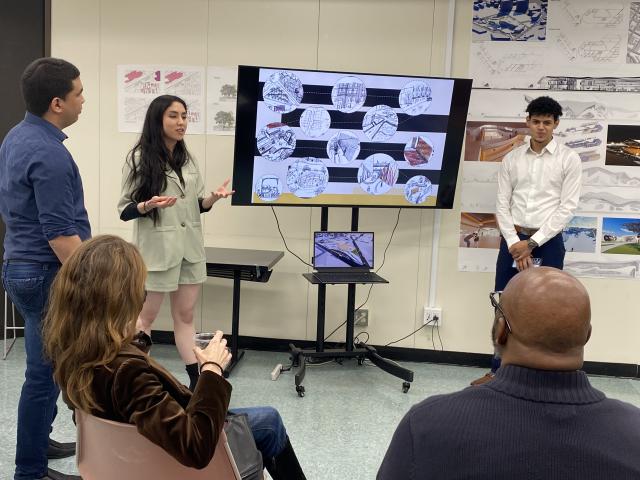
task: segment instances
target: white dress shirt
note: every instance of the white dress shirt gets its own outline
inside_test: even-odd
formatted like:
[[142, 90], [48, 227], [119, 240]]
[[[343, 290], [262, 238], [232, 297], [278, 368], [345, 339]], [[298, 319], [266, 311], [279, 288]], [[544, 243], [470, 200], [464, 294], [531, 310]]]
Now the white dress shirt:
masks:
[[520, 240], [514, 226], [539, 229], [531, 238], [540, 245], [557, 235], [571, 220], [578, 205], [580, 195], [582, 168], [580, 157], [576, 152], [552, 139], [539, 154], [531, 149], [529, 137], [526, 143], [508, 153], [503, 159], [498, 176], [498, 190], [496, 206], [499, 228], [509, 248]]

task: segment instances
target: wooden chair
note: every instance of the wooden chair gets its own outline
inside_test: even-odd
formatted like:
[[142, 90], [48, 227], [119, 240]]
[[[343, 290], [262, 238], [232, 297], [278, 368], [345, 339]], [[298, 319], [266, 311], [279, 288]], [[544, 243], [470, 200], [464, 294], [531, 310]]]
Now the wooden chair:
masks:
[[140, 434], [134, 425], [120, 423], [102, 419], [76, 409], [77, 443], [76, 459], [78, 471], [84, 480], [223, 480], [241, 480], [223, 430], [213, 458], [209, 465], [201, 470], [190, 468], [181, 464], [162, 449]]

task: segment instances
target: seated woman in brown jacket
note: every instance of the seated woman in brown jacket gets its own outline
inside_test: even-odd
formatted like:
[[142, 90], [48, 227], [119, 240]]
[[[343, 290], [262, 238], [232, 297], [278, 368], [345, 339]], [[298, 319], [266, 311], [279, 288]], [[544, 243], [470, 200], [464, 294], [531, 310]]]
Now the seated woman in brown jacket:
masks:
[[[205, 350], [193, 347], [201, 366], [201, 374], [193, 393], [146, 353], [152, 342], [143, 332], [135, 334], [136, 320], [144, 302], [146, 269], [137, 248], [116, 236], [103, 235], [84, 242], [64, 264], [57, 275], [52, 288], [44, 327], [45, 351], [54, 362], [54, 376], [68, 405], [105, 419], [136, 425], [139, 432], [186, 466], [204, 468], [212, 458], [226, 415], [232, 388], [221, 373], [232, 357], [219, 330]], [[256, 443], [263, 456], [263, 462], [273, 479], [305, 479], [278, 412], [269, 406], [233, 410], [247, 415]]]

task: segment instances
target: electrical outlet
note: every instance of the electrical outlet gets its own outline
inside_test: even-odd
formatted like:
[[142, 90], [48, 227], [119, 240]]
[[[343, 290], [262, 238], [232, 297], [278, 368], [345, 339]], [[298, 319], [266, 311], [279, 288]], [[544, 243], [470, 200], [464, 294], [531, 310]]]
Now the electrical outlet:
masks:
[[354, 319], [354, 324], [355, 326], [364, 327], [368, 326], [370, 313], [368, 309], [360, 309], [355, 312]]
[[424, 309], [423, 324], [428, 324], [428, 326], [437, 327], [442, 327], [442, 309], [434, 307], [425, 307]]

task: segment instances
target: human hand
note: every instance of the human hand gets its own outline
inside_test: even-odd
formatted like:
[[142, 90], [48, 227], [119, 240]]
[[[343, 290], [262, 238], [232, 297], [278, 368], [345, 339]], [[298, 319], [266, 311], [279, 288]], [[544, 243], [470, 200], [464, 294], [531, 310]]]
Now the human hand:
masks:
[[519, 272], [525, 270], [533, 265], [532, 257], [530, 255], [520, 260], [516, 260], [516, 267]]
[[234, 194], [236, 190], [228, 190], [227, 187], [230, 182], [231, 178], [229, 178], [219, 187], [215, 191], [211, 192], [211, 196], [212, 196], [214, 201], [216, 201], [222, 198], [226, 198]]
[[526, 258], [531, 256], [531, 252], [532, 250], [529, 246], [527, 240], [520, 240], [514, 244], [509, 248], [509, 252], [513, 258], [517, 262], [523, 260]]
[[223, 331], [217, 330], [214, 336], [205, 349], [194, 346], [193, 351], [200, 365], [202, 365], [206, 362], [214, 362], [221, 367], [220, 368], [213, 364], [207, 364], [202, 367], [202, 371], [212, 371], [221, 375], [222, 371], [220, 369], [224, 370], [231, 360], [232, 355], [227, 347], [226, 348], [227, 342], [223, 337]]
[[173, 206], [177, 202], [177, 197], [171, 196], [153, 196], [152, 198], [144, 202], [144, 207], [147, 212], [155, 208], [162, 208], [162, 209]]

